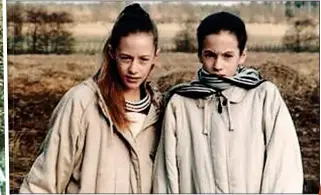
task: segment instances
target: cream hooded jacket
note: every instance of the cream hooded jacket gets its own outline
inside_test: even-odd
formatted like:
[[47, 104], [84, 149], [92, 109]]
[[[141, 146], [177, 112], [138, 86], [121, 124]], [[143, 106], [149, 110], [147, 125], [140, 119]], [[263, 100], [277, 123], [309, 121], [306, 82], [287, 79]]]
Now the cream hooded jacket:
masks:
[[265, 82], [250, 91], [237, 87], [232, 87], [222, 92], [227, 101], [220, 115], [217, 110], [219, 100], [213, 95], [203, 99], [192, 99], [175, 94], [171, 98], [167, 106], [165, 113], [160, 144], [157, 152], [155, 164], [153, 188], [153, 193], [302, 193], [303, 185], [303, 174], [300, 150], [295, 128], [288, 110], [276, 86], [270, 82]]
[[158, 142], [158, 127], [160, 94], [152, 93], [153, 101], [142, 129], [134, 140], [129, 131], [119, 131], [112, 123], [108, 114], [106, 105], [98, 88], [91, 78], [69, 90], [64, 96], [54, 111], [50, 120], [49, 131], [48, 135], [44, 143], [44, 149], [33, 165], [29, 173], [24, 180], [19, 193], [150, 193], [152, 188], [152, 174], [153, 162]]

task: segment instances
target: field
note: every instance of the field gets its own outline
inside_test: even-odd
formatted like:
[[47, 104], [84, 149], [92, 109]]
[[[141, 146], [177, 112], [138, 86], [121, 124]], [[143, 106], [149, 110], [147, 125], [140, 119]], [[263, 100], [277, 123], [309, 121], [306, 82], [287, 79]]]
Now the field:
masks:
[[[106, 36], [111, 29], [113, 24], [112, 23], [94, 22], [90, 23], [77, 23], [73, 24], [71, 30], [76, 38], [79, 37], [98, 37], [100, 38]], [[249, 35], [254, 37], [254, 41], [256, 37], [269, 37], [273, 38], [278, 37], [278, 38], [283, 36], [288, 27], [288, 24], [275, 24], [263, 23], [259, 24], [255, 23], [246, 23], [247, 30]], [[163, 23], [161, 24], [157, 24], [159, 31], [160, 39], [165, 39], [173, 37], [183, 26], [176, 23]], [[273, 27], [274, 31], [268, 31]], [[195, 24], [194, 27], [196, 28], [198, 24]], [[277, 38], [275, 41], [279, 41]]]
[[[39, 147], [47, 132], [47, 124], [51, 113], [61, 97], [69, 88], [85, 79], [94, 73], [99, 66], [99, 55], [89, 55], [20, 55], [18, 56], [8, 56], [9, 108], [10, 173], [10, 185], [11, 193], [17, 193], [23, 178], [27, 173], [36, 157]], [[264, 76], [278, 85], [285, 99], [295, 123], [300, 142], [303, 159], [305, 178], [305, 193], [317, 193], [319, 188], [319, 169], [320, 165], [319, 140], [319, 53], [277, 53], [249, 52], [247, 64], [259, 68]], [[175, 83], [192, 79], [199, 67], [197, 58], [195, 54], [179, 53], [162, 53], [157, 66], [154, 70], [151, 79], [163, 91]]]

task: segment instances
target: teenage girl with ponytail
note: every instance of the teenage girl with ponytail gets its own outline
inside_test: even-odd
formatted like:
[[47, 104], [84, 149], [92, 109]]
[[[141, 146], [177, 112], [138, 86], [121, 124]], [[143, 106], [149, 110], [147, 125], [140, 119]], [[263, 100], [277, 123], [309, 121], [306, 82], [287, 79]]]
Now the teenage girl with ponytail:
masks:
[[48, 134], [42, 146], [41, 153], [34, 163], [29, 173], [24, 180], [20, 189], [20, 193], [151, 193], [152, 167], [158, 141], [161, 96], [147, 83], [147, 78], [152, 70], [159, 52], [158, 47], [158, 33], [155, 25], [148, 14], [137, 4], [128, 5], [120, 14], [103, 49], [103, 61], [100, 69], [95, 75], [69, 90], [60, 101], [51, 116]]

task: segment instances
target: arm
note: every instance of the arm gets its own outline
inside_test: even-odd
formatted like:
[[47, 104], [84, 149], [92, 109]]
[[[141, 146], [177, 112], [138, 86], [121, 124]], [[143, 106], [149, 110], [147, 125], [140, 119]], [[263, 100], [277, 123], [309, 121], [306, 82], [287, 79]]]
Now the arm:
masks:
[[170, 102], [166, 109], [164, 117], [162, 129], [162, 133], [157, 151], [156, 156], [154, 167], [153, 184], [153, 193], [179, 193], [178, 169], [177, 165], [176, 154], [176, 119], [175, 112], [171, 103]]
[[20, 189], [20, 193], [63, 193], [69, 181], [73, 168], [77, 143], [78, 134], [80, 127], [80, 113], [82, 113], [79, 105], [74, 99], [65, 97], [63, 98], [55, 109], [50, 120], [49, 128], [49, 132], [42, 146], [43, 146], [42, 151], [32, 166], [30, 171], [23, 182]]
[[302, 193], [303, 189], [303, 173], [302, 162], [299, 143], [295, 128], [290, 114], [283, 99], [282, 98], [277, 88], [273, 85], [272, 89], [267, 91], [264, 108], [264, 125], [266, 136], [266, 160], [263, 172], [261, 193]]

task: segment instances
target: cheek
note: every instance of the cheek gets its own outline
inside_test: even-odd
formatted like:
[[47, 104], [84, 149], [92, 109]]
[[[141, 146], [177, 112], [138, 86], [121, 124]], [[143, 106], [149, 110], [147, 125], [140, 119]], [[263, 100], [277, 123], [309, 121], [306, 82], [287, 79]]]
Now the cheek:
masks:
[[232, 58], [228, 60], [227, 63], [227, 65], [228, 63], [230, 67], [234, 67], [238, 65], [238, 58]]
[[146, 78], [151, 70], [151, 65], [147, 67], [142, 67], [141, 72], [142, 72], [142, 76], [145, 78]]
[[117, 70], [120, 76], [123, 77], [127, 74], [127, 67], [124, 65], [118, 64], [117, 66]]
[[235, 59], [227, 64], [230, 64], [227, 66], [229, 71], [230, 72], [234, 74], [235, 73], [238, 66], [238, 60], [235, 60]]
[[204, 66], [209, 67], [213, 65], [213, 60], [205, 59], [206, 58], [201, 58], [201, 62]]

